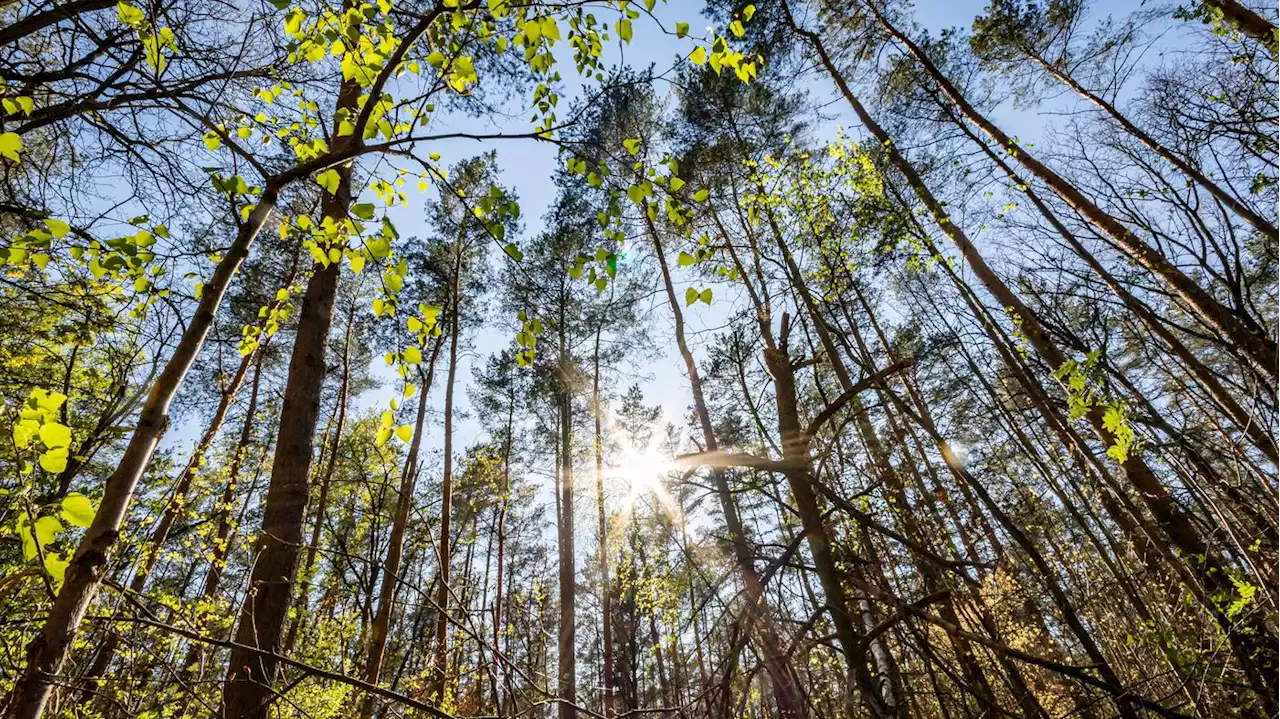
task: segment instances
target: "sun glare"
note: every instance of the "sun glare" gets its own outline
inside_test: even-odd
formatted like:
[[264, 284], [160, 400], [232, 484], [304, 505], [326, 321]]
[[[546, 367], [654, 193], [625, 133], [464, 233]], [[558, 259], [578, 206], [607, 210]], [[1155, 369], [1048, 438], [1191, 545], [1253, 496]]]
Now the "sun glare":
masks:
[[609, 476], [619, 488], [625, 489], [629, 499], [657, 491], [661, 488], [664, 475], [672, 466], [671, 460], [652, 448], [628, 450], [619, 459], [618, 464], [609, 471]]

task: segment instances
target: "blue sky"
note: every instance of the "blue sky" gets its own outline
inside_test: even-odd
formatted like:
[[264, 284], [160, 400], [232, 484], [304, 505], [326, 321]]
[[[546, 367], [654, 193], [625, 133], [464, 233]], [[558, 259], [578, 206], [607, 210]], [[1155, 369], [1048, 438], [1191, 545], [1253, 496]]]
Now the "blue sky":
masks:
[[[551, 176], [558, 161], [555, 146], [530, 140], [477, 141], [455, 139], [420, 145], [421, 153], [439, 153], [443, 167], [495, 148], [502, 182], [518, 194], [525, 226], [521, 238], [531, 237], [542, 229], [541, 217], [556, 195]], [[661, 404], [669, 420], [681, 425], [690, 403], [689, 385], [674, 346], [670, 312], [660, 292], [646, 308], [652, 324], [651, 336], [663, 355], [632, 367], [617, 389], [622, 391], [633, 381], [640, 383], [649, 402]], [[653, 64], [660, 73], [688, 54], [695, 47], [693, 39], [678, 39], [644, 18], [636, 22], [633, 43], [623, 47], [615, 40], [606, 47], [607, 65], [643, 67]], [[495, 315], [487, 318], [483, 327], [469, 329], [471, 350], [464, 355], [458, 376], [457, 401], [465, 412], [468, 404], [464, 388], [470, 381], [472, 365], [507, 346], [514, 335], [514, 317]], [[724, 322], [728, 308], [739, 300], [737, 287], [721, 285], [715, 288], [717, 301], [711, 308], [700, 304], [687, 309], [685, 318], [695, 354], [702, 358], [701, 346]], [[815, 100], [826, 105], [823, 111], [834, 119], [816, 130], [819, 137], [833, 137], [838, 127], [847, 127], [854, 138], [860, 136], [859, 126], [827, 78], [813, 73], [798, 79]], [[962, 3], [927, 0], [916, 4], [915, 19], [934, 33], [946, 27], [968, 27], [985, 3]], [[443, 117], [435, 119], [437, 131], [465, 130], [472, 133], [527, 132], [529, 113], [520, 111], [524, 98], [513, 98], [506, 113], [515, 119], [502, 124], [491, 118]], [[679, 19], [690, 23], [692, 35], [702, 35], [710, 24], [701, 13], [702, 4], [676, 0], [656, 7], [653, 15], [669, 30]], [[1053, 117], [1038, 113], [1005, 109], [995, 112], [997, 120], [1012, 133], [1024, 138], [1037, 138]], [[426, 197], [410, 191], [408, 206], [395, 209], [391, 216], [402, 236], [427, 235], [422, 218]], [[366, 393], [355, 402], [358, 409], [384, 409], [396, 383], [379, 361], [374, 370], [387, 379], [386, 387]], [[423, 439], [430, 458], [423, 480], [427, 482], [436, 470], [442, 439], [438, 422]], [[567, 83], [560, 106], [563, 117], [576, 94], [572, 66], [565, 42], [558, 45], [566, 60], [560, 64]], [[458, 422], [455, 446], [459, 450], [484, 438], [474, 417]], [[190, 446], [201, 429], [195, 421], [170, 434], [165, 444]], [[444, 393], [438, 381], [430, 406], [439, 413]], [[675, 279], [678, 294], [693, 283], [693, 278], [682, 278], [678, 270]], [[1108, 9], [1112, 12], [1123, 13], [1138, 6], [1129, 0]], [[494, 262], [507, 261], [499, 255]]]

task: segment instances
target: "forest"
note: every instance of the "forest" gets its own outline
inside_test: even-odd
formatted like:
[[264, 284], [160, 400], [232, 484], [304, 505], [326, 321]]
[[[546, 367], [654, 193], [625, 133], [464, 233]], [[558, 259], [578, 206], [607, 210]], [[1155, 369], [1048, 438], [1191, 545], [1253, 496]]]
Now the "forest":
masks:
[[1280, 456], [1277, 445], [1279, 37], [1275, 4], [1251, 0], [248, 0], [0, 0], [0, 706], [4, 719], [375, 719], [1130, 719], [1280, 716]]

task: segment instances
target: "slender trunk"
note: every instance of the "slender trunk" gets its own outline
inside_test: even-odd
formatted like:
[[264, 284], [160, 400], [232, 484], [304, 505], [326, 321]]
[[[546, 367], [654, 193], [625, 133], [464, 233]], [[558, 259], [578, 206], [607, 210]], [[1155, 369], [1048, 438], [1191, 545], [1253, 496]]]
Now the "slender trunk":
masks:
[[437, 704], [444, 704], [448, 695], [448, 651], [450, 586], [452, 497], [453, 491], [453, 427], [454, 401], [458, 356], [458, 342], [461, 328], [460, 299], [458, 295], [461, 280], [460, 275], [463, 250], [460, 237], [456, 243], [450, 299], [451, 306], [450, 317], [449, 360], [445, 391], [441, 517], [439, 540], [437, 546], [439, 571], [437, 576], [435, 646], [430, 687]]
[[1275, 465], [1280, 460], [1275, 439], [1263, 424], [1247, 412], [1217, 378], [1214, 372], [1201, 361], [1144, 303], [1125, 288], [1057, 217], [1044, 202], [993, 149], [973, 135], [965, 124], [957, 123], [969, 138], [980, 146], [991, 161], [1008, 175], [1013, 186], [1026, 188], [1023, 192], [1047, 221], [1072, 249], [1125, 305], [1184, 365], [1221, 411], [1229, 417], [1261, 452]]
[[[234, 519], [233, 507], [239, 483], [239, 475], [243, 460], [251, 442], [259, 400], [263, 353], [259, 351], [259, 357], [255, 367], [250, 396], [236, 449], [229, 467], [227, 482], [215, 508], [220, 518], [215, 532], [209, 564], [199, 597], [203, 602], [212, 599], [218, 590], [232, 540], [232, 532], [238, 524]], [[189, 672], [198, 664], [203, 653], [203, 644], [193, 641], [180, 669]]]
[[[390, 618], [400, 579], [400, 567], [404, 542], [419, 465], [419, 455], [426, 415], [428, 396], [441, 343], [438, 338], [434, 343], [425, 376], [420, 372], [421, 383], [413, 436], [398, 490], [392, 529], [384, 562], [376, 612], [373, 619], [365, 671], [365, 681], [373, 686], [379, 683], [390, 623]], [[373, 694], [366, 694], [361, 710], [362, 719], [372, 718], [376, 702]]]
[[613, 704], [613, 644], [608, 532], [604, 492], [604, 455], [602, 421], [602, 409], [600, 395], [600, 340], [602, 327], [597, 327], [593, 359], [594, 363], [592, 399], [594, 415], [594, 444], [598, 525], [598, 561], [601, 580], [602, 650], [603, 693], [602, 713], [609, 719], [616, 713]]
[[[744, 587], [748, 620], [755, 629], [763, 664], [771, 686], [781, 719], [797, 719], [808, 716], [808, 707], [774, 625], [764, 598], [764, 585], [754, 565], [754, 553], [747, 541], [744, 525], [738, 513], [734, 497], [725, 472], [717, 467], [711, 473], [724, 517], [734, 559]], [[701, 381], [696, 363], [685, 339], [683, 314], [672, 281], [659, 236], [650, 220], [647, 227], [661, 271], [665, 291], [673, 316], [677, 344], [689, 377], [696, 415], [703, 435], [704, 449], [709, 452], [715, 451], [718, 447], [703, 394]]]
[[[1041, 328], [1036, 316], [990, 267], [963, 231], [955, 224], [912, 166], [897, 150], [891, 138], [874, 120], [854, 95], [826, 53], [820, 38], [816, 34], [802, 30], [792, 22], [793, 28], [811, 43], [824, 67], [866, 128], [886, 150], [890, 160], [906, 179], [944, 234], [950, 238], [982, 283], [1001, 305], [1010, 308], [1020, 321], [1022, 332], [1051, 370], [1057, 370], [1067, 359]], [[1132, 452], [1121, 464], [1128, 478], [1169, 538], [1188, 561], [1210, 595], [1218, 593], [1230, 596], [1235, 590], [1221, 561], [1138, 452]], [[1260, 617], [1252, 614], [1246, 626], [1237, 626], [1216, 603], [1210, 601], [1204, 606], [1217, 621], [1231, 642], [1235, 657], [1268, 707], [1273, 704], [1277, 678], [1277, 653], [1274, 646], [1274, 634]], [[1101, 442], [1109, 447], [1116, 443], [1114, 434], [1105, 421], [1103, 408], [1095, 404], [1086, 414], [1086, 418]], [[1026, 154], [1017, 149], [1017, 155], [1025, 164]]]
[[497, 527], [497, 546], [495, 599], [493, 607], [493, 633], [492, 637], [495, 669], [501, 676], [500, 689], [495, 687], [495, 708], [498, 715], [503, 715], [507, 700], [510, 695], [510, 673], [504, 662], [501, 650], [501, 638], [506, 633], [504, 622], [508, 620], [504, 611], [504, 572], [507, 528], [506, 521], [510, 498], [510, 468], [513, 440], [516, 395], [513, 387], [508, 397], [508, 409], [506, 421], [502, 457], [502, 484], [499, 491]]
[[1081, 85], [1070, 74], [1036, 54], [1030, 54], [1031, 58], [1052, 76], [1065, 84], [1083, 98], [1101, 109], [1123, 128], [1156, 154], [1168, 162], [1261, 233], [1269, 237], [1275, 237], [1280, 232], [1276, 226], [1249, 208], [1193, 165], [1180, 157], [1132, 122], [1113, 105]]
[[[764, 349], [764, 362], [775, 383], [779, 433], [783, 449], [783, 460], [789, 466], [784, 472], [791, 490], [815, 567], [822, 585], [826, 607], [831, 616], [838, 640], [845, 655], [849, 693], [856, 688], [861, 693], [861, 701], [872, 719], [899, 716], [899, 708], [891, 691], [883, 691], [869, 670], [869, 645], [856, 629], [850, 612], [853, 605], [842, 582], [812, 480], [812, 466], [807, 439], [800, 422], [793, 364], [786, 350], [789, 327], [785, 315], [777, 346]], [[855, 712], [850, 696], [846, 694], [845, 713], [851, 715]]]
[[963, 95], [932, 62], [928, 54], [887, 20], [877, 7], [877, 0], [865, 0], [866, 5], [888, 32], [902, 44], [965, 118], [974, 124], [1033, 175], [1048, 186], [1083, 217], [1110, 238], [1136, 262], [1167, 283], [1186, 303], [1191, 312], [1239, 351], [1261, 377], [1273, 387], [1277, 387], [1277, 374], [1280, 361], [1276, 345], [1260, 328], [1250, 326], [1240, 314], [1219, 301], [1160, 253], [1086, 198], [1075, 186], [1042, 163], [971, 105]]
[[[243, 357], [239, 366], [231, 381], [221, 394], [219, 404], [205, 432], [198, 441], [173, 490], [173, 494], [166, 505], [160, 520], [147, 540], [148, 549], [141, 565], [137, 568], [129, 586], [129, 591], [135, 594], [142, 594], [146, 588], [149, 577], [159, 560], [172, 527], [185, 510], [187, 497], [208, 449], [220, 430], [233, 399], [244, 379], [256, 353], [252, 353]], [[98, 685], [97, 678], [105, 673], [116, 653], [121, 637], [120, 633], [114, 631], [109, 634], [83, 678], [85, 698], [92, 697]]]
[[560, 600], [557, 653], [558, 659], [558, 719], [573, 719], [576, 715], [576, 648], [576, 609], [574, 512], [573, 499], [574, 483], [573, 468], [571, 371], [563, 309], [565, 302], [562, 296], [560, 320], [558, 324], [559, 343], [560, 459], [560, 493], [561, 521], [559, 529], [559, 596]]
[[169, 421], [168, 409], [204, 342], [231, 281], [276, 203], [278, 189], [269, 184], [205, 286], [195, 313], [152, 388], [138, 418], [137, 424], [118, 466], [106, 482], [104, 494], [94, 518], [71, 559], [60, 591], [38, 635], [27, 645], [26, 665], [9, 698], [6, 719], [36, 719], [42, 715], [55, 681], [62, 670], [75, 635], [102, 580], [138, 481], [146, 470]]

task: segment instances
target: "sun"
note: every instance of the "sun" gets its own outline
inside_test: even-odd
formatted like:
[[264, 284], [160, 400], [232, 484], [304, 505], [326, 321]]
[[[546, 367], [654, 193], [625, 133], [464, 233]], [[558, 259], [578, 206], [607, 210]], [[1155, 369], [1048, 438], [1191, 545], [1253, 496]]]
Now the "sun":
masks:
[[617, 487], [625, 489], [629, 501], [646, 494], [661, 492], [664, 476], [672, 467], [671, 459], [651, 447], [645, 448], [632, 448], [626, 451], [618, 458], [617, 465], [607, 470], [607, 476]]

